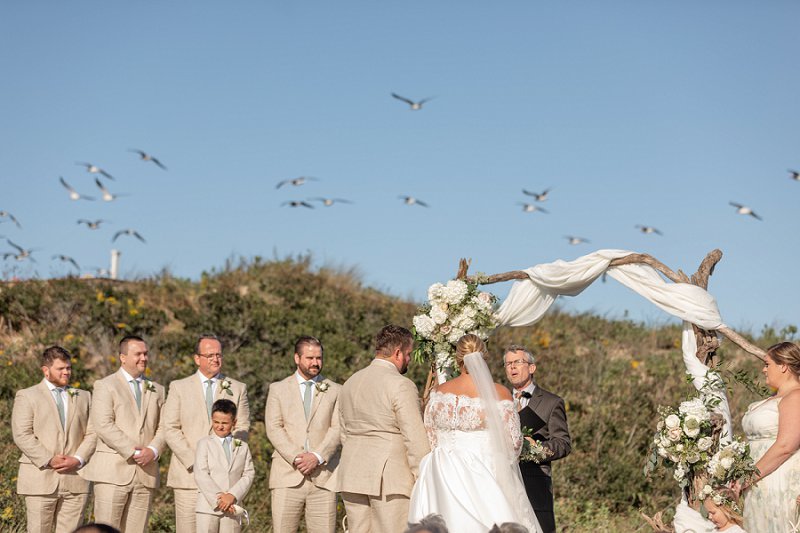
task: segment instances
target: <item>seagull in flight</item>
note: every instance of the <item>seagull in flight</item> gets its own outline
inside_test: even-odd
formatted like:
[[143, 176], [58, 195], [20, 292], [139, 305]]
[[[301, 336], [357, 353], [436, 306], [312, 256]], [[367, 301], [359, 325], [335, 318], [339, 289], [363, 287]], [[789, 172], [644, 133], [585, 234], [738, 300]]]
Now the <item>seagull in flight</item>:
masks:
[[788, 171], [792, 180], [800, 182], [800, 172], [790, 169]]
[[21, 225], [18, 220], [14, 215], [9, 212], [4, 210], [0, 210], [0, 218], [7, 218], [11, 220], [17, 227], [21, 229]]
[[135, 230], [131, 228], [126, 228], [115, 233], [114, 237], [112, 238], [112, 242], [116, 242], [117, 238], [123, 235], [133, 236], [139, 240], [143, 243], [146, 243], [145, 239]]
[[409, 196], [398, 196], [398, 198], [403, 199], [405, 204], [408, 205], [418, 205], [424, 207], [428, 207], [430, 206], [426, 203], [416, 198]]
[[60, 254], [58, 255], [54, 255], [53, 254], [52, 259], [57, 259], [63, 262], [67, 262], [71, 264], [79, 271], [80, 271], [80, 267], [78, 264], [72, 257]]
[[91, 163], [85, 162], [76, 162], [76, 165], [83, 166], [87, 168], [87, 172], [94, 174], [100, 174], [109, 179], [114, 180], [116, 179], [107, 172], [101, 168]]
[[551, 189], [549, 188], [540, 193], [533, 192], [523, 189], [522, 188], [522, 192], [526, 195], [534, 197], [535, 201], [540, 202], [546, 201], [549, 193]]
[[59, 180], [62, 185], [69, 191], [69, 195], [70, 199], [74, 201], [82, 199], [92, 201], [96, 200], [94, 197], [82, 195], [74, 189], [65, 181], [63, 177], [60, 177]]
[[636, 225], [635, 227], [645, 234], [655, 234], [663, 236], [663, 233], [657, 229], [658, 228], [648, 226], [640, 225]]
[[343, 203], [352, 204], [352, 202], [348, 200], [339, 198], [327, 198], [317, 197], [309, 199], [312, 201], [318, 201], [322, 202], [325, 207], [329, 207], [336, 203]]
[[758, 215], [749, 207], [733, 202], [729, 202], [730, 205], [737, 208], [737, 213], [743, 215], [749, 215], [753, 217], [758, 220], [762, 220], [762, 218]]
[[313, 177], [307, 176], [302, 176], [297, 178], [284, 180], [280, 181], [276, 186], [276, 190], [287, 184], [294, 186], [299, 186], [304, 184], [308, 181], [319, 181], [318, 179]]
[[591, 242], [587, 239], [581, 237], [571, 236], [565, 236], [565, 237], [568, 241], [570, 245], [578, 245], [584, 243], [589, 243]]
[[158, 159], [147, 153], [141, 150], [131, 149], [130, 148], [129, 152], [137, 153], [142, 161], [151, 161], [163, 170], [168, 170]]
[[108, 222], [108, 221], [100, 219], [93, 221], [85, 219], [79, 219], [76, 224], [85, 224], [89, 230], [94, 230], [99, 229], [101, 223]]
[[7, 259], [8, 257], [12, 257], [18, 261], [24, 260], [29, 258], [32, 262], [36, 262], [31, 256], [32, 252], [38, 249], [25, 249], [9, 240], [7, 240], [8, 244], [14, 248], [19, 252], [17, 253], [9, 252], [3, 253], [3, 259]]
[[418, 101], [414, 101], [399, 95], [395, 93], [391, 93], [391, 96], [399, 100], [404, 102], [410, 106], [410, 110], [414, 111], [422, 109], [422, 105], [434, 98], [435, 97], [429, 97]]
[[102, 200], [106, 202], [110, 202], [118, 198], [124, 196], [128, 196], [125, 194], [113, 194], [100, 182], [98, 178], [95, 178], [95, 182], [97, 186], [102, 192]]
[[539, 211], [543, 213], [549, 213], [548, 211], [534, 204], [530, 204], [526, 203], [518, 202], [518, 205], [522, 205], [523, 206], [522, 210], [524, 211], [522, 212], [532, 212]]
[[314, 208], [313, 206], [304, 201], [286, 201], [281, 204], [281, 206], [285, 206], [287, 205], [293, 208], [300, 207], [304, 207], [312, 209]]

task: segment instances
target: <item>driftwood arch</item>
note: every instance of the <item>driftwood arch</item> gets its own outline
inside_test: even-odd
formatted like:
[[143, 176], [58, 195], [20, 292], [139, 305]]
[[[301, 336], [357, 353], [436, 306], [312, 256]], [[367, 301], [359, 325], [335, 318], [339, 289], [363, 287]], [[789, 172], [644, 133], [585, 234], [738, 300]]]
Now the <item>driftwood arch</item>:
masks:
[[[709, 279], [723, 255], [722, 250], [716, 249], [708, 253], [701, 262], [696, 272], [688, 277], [681, 269], [676, 272], [654, 257], [648, 254], [633, 253], [610, 261], [609, 267], [640, 263], [648, 265], [658, 271], [667, 279], [675, 283], [689, 283], [707, 290]], [[722, 326], [716, 330], [705, 330], [693, 324], [694, 331], [698, 346], [696, 354], [701, 363], [707, 366], [712, 362], [720, 343], [716, 333], [721, 334], [748, 353], [763, 361], [766, 351], [751, 343], [741, 335], [727, 326]], [[480, 280], [473, 276], [466, 275], [471, 261], [463, 258], [459, 262], [456, 278], [479, 283], [483, 285], [508, 281], [528, 279], [528, 275], [523, 271], [512, 271], [491, 275], [487, 277], [481, 276]], [[431, 365], [423, 394], [423, 404], [427, 403], [429, 394], [435, 383], [436, 370], [434, 361]]]

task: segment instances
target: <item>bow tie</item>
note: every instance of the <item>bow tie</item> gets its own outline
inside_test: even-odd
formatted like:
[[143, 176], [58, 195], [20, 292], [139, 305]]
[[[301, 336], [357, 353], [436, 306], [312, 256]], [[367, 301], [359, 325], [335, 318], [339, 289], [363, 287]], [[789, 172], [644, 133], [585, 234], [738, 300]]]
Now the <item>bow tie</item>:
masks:
[[526, 391], [523, 391], [515, 393], [515, 396], [518, 398], [523, 398], [530, 399], [532, 396], [530, 392]]

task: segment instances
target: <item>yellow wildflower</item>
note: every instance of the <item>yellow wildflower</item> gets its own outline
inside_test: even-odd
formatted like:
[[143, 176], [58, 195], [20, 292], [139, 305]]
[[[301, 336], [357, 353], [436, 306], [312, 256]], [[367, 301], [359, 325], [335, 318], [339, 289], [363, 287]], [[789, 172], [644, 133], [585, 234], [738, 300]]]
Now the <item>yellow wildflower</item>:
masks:
[[117, 359], [116, 357], [112, 355], [113, 356], [109, 356], [108, 359], [110, 363], [115, 364], [117, 363]]
[[12, 366], [13, 364], [14, 363], [10, 360], [8, 361], [7, 362], [7, 366]]
[[122, 322], [114, 324], [116, 325], [114, 326], [119, 329], [124, 329], [128, 327], [126, 323], [120, 323]]
[[548, 333], [544, 333], [539, 336], [538, 343], [540, 347], [545, 349], [549, 347], [551, 343], [551, 338], [549, 334]]
[[101, 291], [97, 291], [96, 296], [97, 302], [103, 302], [105, 299], [104, 293]]
[[129, 315], [132, 316], [136, 316], [140, 313], [139, 312], [137, 309], [133, 308], [130, 309], [129, 310]]
[[630, 363], [632, 369], [637, 369], [640, 364], [640, 361], [634, 360], [633, 359]]
[[71, 384], [71, 386], [74, 388], [80, 388], [81, 383], [78, 381], [76, 381]]
[[74, 340], [75, 336], [74, 334], [68, 333], [63, 337], [63, 341], [66, 343], [70, 342], [70, 341]]
[[150, 367], [147, 367], [145, 370], [145, 375], [146, 377], [150, 377], [152, 375], [152, 371]]
[[5, 520], [9, 520], [13, 518], [14, 516], [13, 508], [11, 506], [7, 506], [0, 517], [0, 519]]
[[110, 296], [106, 298], [105, 302], [111, 305], [116, 305], [118, 302], [116, 298], [112, 296]]

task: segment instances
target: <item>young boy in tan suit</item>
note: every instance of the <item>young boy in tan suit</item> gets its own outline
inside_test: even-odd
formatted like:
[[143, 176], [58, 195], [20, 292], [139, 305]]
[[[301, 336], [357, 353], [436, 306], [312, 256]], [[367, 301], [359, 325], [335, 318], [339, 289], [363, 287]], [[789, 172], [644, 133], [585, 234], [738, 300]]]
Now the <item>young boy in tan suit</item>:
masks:
[[212, 409], [212, 429], [214, 434], [202, 438], [197, 442], [195, 461], [193, 471], [198, 490], [196, 509], [197, 533], [239, 533], [241, 529], [240, 518], [233, 516], [234, 504], [241, 502], [253, 483], [255, 471], [250, 451], [246, 442], [232, 437], [231, 433], [236, 424], [237, 407], [231, 400], [221, 399], [214, 402]]

